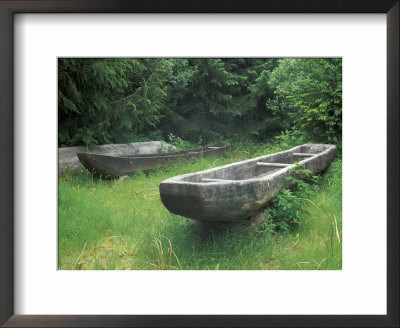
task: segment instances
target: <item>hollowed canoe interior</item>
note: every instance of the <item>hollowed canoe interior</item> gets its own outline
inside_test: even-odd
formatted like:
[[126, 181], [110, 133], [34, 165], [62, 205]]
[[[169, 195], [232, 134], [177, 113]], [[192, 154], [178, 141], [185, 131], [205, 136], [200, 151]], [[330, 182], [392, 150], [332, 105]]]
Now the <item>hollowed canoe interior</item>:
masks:
[[139, 158], [156, 157], [161, 157], [165, 156], [166, 157], [178, 155], [182, 155], [199, 153], [207, 151], [215, 150], [221, 148], [226, 148], [228, 144], [224, 143], [219, 143], [214, 145], [210, 146], [201, 147], [192, 149], [173, 152], [164, 152], [161, 148], [159, 153], [147, 154], [140, 154], [128, 155], [118, 156], [119, 157], [126, 158], [141, 157]]
[[[244, 163], [238, 163], [237, 165], [233, 165], [227, 168], [223, 168], [211, 172], [194, 174], [183, 179], [183, 181], [191, 182], [204, 183], [213, 182], [207, 180], [203, 181], [203, 179], [234, 180], [245, 180], [253, 178], [257, 178], [265, 176], [285, 168], [286, 167], [264, 166], [257, 165], [257, 162], [287, 164], [292, 164], [310, 158], [310, 154], [318, 154], [325, 150], [328, 147], [317, 145], [308, 145], [297, 148], [295, 151], [289, 151], [278, 154], [267, 155], [264, 158]], [[304, 156], [300, 156], [301, 152], [305, 154]]]

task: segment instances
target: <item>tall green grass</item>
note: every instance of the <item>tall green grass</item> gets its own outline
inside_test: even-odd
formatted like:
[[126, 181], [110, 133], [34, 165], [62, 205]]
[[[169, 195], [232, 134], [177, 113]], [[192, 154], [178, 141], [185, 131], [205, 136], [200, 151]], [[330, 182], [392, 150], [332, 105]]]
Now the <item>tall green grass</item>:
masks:
[[99, 180], [83, 171], [75, 175], [67, 171], [59, 176], [59, 216], [58, 220], [59, 248], [58, 265], [60, 269], [115, 269], [119, 270], [132, 269], [236, 270], [241, 269], [276, 269], [280, 270], [293, 269], [341, 269], [342, 258], [341, 235], [341, 159], [337, 158], [319, 182], [311, 186], [312, 190], [308, 198], [301, 199], [301, 205], [309, 214], [288, 233], [279, 233], [274, 230], [267, 217], [257, 226], [252, 226], [246, 223], [227, 224], [196, 221], [172, 214], [162, 205], [158, 190], [159, 183], [163, 180], [176, 175], [198, 171], [282, 150], [279, 145], [273, 144], [264, 145], [247, 143], [234, 145], [231, 151], [222, 157], [204, 159], [171, 165], [145, 174], [139, 171], [123, 182], [115, 180]]

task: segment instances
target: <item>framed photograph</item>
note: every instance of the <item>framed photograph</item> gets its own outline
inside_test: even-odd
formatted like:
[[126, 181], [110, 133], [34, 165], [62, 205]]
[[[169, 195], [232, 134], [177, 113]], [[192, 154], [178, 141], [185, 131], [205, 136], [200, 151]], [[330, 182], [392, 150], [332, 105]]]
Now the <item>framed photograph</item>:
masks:
[[398, 262], [399, 133], [399, 1], [330, 1], [206, 2], [189, 4], [182, 1], [94, 1], [85, 3], [66, 1], [0, 1], [1, 114], [0, 141], [4, 153], [0, 160], [1, 201], [0, 242], [0, 323], [6, 327], [29, 326], [239, 326], [399, 326]]

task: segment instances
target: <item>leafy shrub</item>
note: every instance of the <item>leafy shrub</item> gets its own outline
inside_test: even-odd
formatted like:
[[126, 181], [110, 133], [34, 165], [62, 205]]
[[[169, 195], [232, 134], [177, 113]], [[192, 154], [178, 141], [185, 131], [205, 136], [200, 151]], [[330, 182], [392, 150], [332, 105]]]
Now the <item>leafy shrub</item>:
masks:
[[288, 182], [297, 190], [305, 194], [309, 193], [311, 188], [310, 183], [314, 183], [318, 182], [320, 177], [318, 176], [314, 176], [310, 170], [302, 168], [302, 165], [296, 162], [296, 167], [288, 170], [293, 173], [294, 176], [290, 176], [286, 177], [285, 181]]
[[289, 232], [291, 228], [295, 225], [300, 223], [304, 215], [308, 214], [303, 208], [301, 202], [296, 194], [295, 194], [289, 189], [282, 189], [275, 198], [271, 200], [266, 211], [268, 215], [270, 221], [275, 229], [280, 232]]
[[285, 150], [306, 143], [310, 142], [309, 141], [306, 135], [302, 132], [298, 130], [296, 130], [292, 128], [292, 129], [288, 130], [288, 129], [281, 131], [280, 135], [275, 136], [274, 139], [274, 143], [282, 149]]
[[282, 189], [275, 198], [270, 201], [266, 210], [268, 223], [277, 231], [286, 233], [299, 224], [309, 213], [305, 208], [303, 202], [304, 198], [312, 192], [310, 183], [319, 181], [319, 177], [313, 176], [311, 170], [302, 169], [299, 163], [296, 168], [289, 170], [295, 173], [294, 177], [291, 176], [286, 178], [286, 181], [291, 184], [294, 191], [290, 189]]
[[192, 147], [192, 144], [189, 142], [184, 140], [178, 136], [177, 136], [172, 133], [171, 132], [168, 136], [169, 142], [171, 144], [174, 146], [179, 150], [183, 150], [188, 149]]
[[342, 119], [342, 60], [339, 58], [317, 58], [305, 59], [287, 58], [280, 60], [279, 65], [270, 75], [268, 82], [269, 86], [275, 89], [276, 98], [274, 100], [280, 110], [290, 116], [292, 121], [296, 128], [307, 133], [317, 140], [337, 143], [341, 139]]

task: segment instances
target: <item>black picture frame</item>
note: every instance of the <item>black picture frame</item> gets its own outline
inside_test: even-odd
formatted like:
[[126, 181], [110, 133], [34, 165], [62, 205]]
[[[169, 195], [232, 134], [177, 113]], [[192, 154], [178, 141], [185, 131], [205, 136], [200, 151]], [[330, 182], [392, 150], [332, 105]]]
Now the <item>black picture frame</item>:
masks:
[[[165, 326], [188, 327], [206, 326], [289, 327], [399, 327], [399, 148], [399, 0], [208, 0], [198, 1], [176, 0], [101, 0], [85, 1], [63, 0], [40, 0], [36, 1], [0, 0], [0, 148], [2, 152], [0, 159], [0, 323], [6, 327], [120, 327]], [[222, 315], [204, 316], [171, 315], [167, 316], [119, 315], [14, 315], [13, 280], [13, 205], [14, 196], [13, 179], [14, 173], [13, 146], [13, 18], [15, 13], [385, 13], [387, 17], [387, 315], [320, 315], [282, 316], [278, 315], [226, 316]]]

